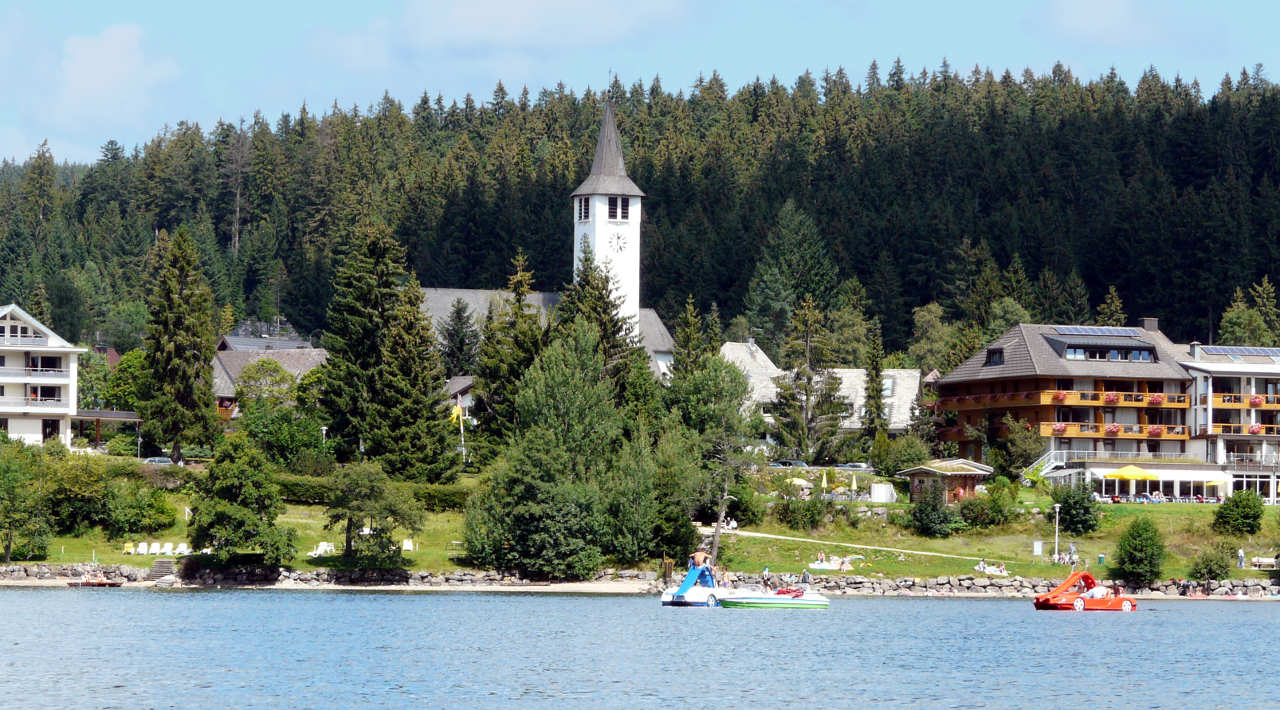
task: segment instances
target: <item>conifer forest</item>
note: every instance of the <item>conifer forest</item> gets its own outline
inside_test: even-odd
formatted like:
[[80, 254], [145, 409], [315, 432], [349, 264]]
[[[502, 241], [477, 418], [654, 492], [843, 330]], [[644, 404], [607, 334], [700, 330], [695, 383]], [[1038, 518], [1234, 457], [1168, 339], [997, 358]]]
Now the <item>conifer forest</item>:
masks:
[[138, 326], [149, 286], [145, 256], [161, 230], [189, 234], [219, 310], [229, 305], [237, 318], [286, 316], [303, 335], [324, 329], [334, 273], [360, 219], [386, 225], [423, 287], [500, 288], [521, 249], [538, 289], [559, 290], [571, 277], [570, 191], [587, 175], [604, 97], [615, 101], [629, 174], [644, 191], [643, 301], [673, 323], [690, 296], [698, 309], [767, 333], [772, 304], [788, 312], [810, 294], [829, 312], [851, 303], [880, 325], [886, 352], [915, 350], [918, 365], [930, 356], [919, 338], [931, 327], [968, 328], [976, 344], [994, 319], [1025, 316], [1038, 320], [1094, 320], [1099, 304], [1111, 315], [1156, 316], [1172, 339], [1211, 341], [1236, 289], [1280, 273], [1280, 91], [1259, 66], [1205, 86], [1148, 71], [1132, 86], [1113, 73], [1085, 81], [1059, 65], [1046, 75], [942, 66], [915, 72], [897, 62], [851, 77], [843, 69], [730, 87], [715, 72], [683, 87], [660, 79], [579, 92], [563, 85], [511, 91], [499, 83], [490, 96], [453, 99], [428, 91], [403, 103], [387, 94], [369, 107], [302, 106], [294, 113], [199, 125], [179, 120], [132, 148], [103, 135], [100, 159], [91, 165], [68, 164], [40, 145], [21, 162], [0, 164], [0, 303], [45, 304], [52, 329], [72, 340], [90, 340]]

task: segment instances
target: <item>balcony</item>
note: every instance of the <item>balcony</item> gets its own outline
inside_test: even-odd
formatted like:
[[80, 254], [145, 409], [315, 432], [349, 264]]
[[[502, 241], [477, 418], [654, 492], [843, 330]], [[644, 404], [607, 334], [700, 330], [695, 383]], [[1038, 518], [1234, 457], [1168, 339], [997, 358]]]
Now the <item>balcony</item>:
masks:
[[[1211, 434], [1218, 435], [1241, 435], [1264, 436], [1280, 436], [1280, 425], [1216, 423], [1212, 425]], [[1201, 434], [1211, 433], [1206, 427], [1201, 426], [1200, 430]]]
[[30, 368], [8, 367], [0, 367], [0, 378], [18, 378], [27, 379], [31, 378], [48, 379], [65, 378], [70, 376], [70, 369], [54, 368]]
[[1170, 425], [1160, 424], [1148, 425], [1109, 423], [1043, 422], [1039, 426], [1040, 435], [1046, 437], [1133, 439], [1161, 439], [1184, 440], [1189, 438], [1188, 426], [1184, 425]]
[[26, 408], [59, 408], [66, 407], [68, 402], [65, 398], [59, 397], [0, 397], [0, 409], [7, 410]]
[[49, 342], [49, 338], [42, 336], [22, 336], [0, 335], [0, 346], [18, 346], [22, 347], [43, 346], [48, 346]]
[[[974, 394], [940, 398], [938, 402], [940, 409], [953, 411], [984, 409], [995, 407], [1043, 406], [1053, 405], [1074, 406], [1157, 407], [1183, 409], [1188, 407], [1189, 399], [1187, 394], [1101, 391], [1043, 390], [1011, 393]], [[1276, 408], [1280, 410], [1280, 396], [1274, 396], [1277, 402]]]
[[[1212, 398], [1212, 406], [1216, 409], [1243, 409], [1280, 410], [1280, 395], [1270, 394], [1256, 394], [1252, 395], [1235, 393], [1213, 393]], [[1199, 398], [1201, 406], [1209, 402], [1210, 397], [1202, 393]]]

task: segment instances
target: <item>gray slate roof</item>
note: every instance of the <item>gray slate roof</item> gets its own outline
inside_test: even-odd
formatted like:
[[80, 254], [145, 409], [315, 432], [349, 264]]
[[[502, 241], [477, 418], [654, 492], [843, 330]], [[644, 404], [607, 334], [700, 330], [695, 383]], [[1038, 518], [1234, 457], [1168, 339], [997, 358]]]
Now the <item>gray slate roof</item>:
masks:
[[227, 335], [221, 338], [217, 346], [218, 351], [245, 351], [291, 349], [312, 349], [310, 341], [289, 338], [269, 337], [237, 336]]
[[763, 350], [753, 342], [725, 342], [721, 347], [719, 353], [721, 357], [738, 367], [746, 375], [749, 387], [748, 401], [755, 404], [766, 405], [777, 399], [777, 386], [774, 379], [784, 373], [771, 360]]
[[590, 173], [586, 180], [572, 193], [572, 197], [597, 194], [643, 197], [645, 195], [627, 175], [622, 149], [611, 102], [606, 100], [604, 104], [604, 112]]
[[[1106, 337], [1061, 335], [1056, 331], [1057, 325], [1045, 324], [1018, 324], [943, 377], [938, 383], [944, 385], [970, 381], [1042, 376], [1053, 377], [1157, 379], [1188, 379], [1187, 373], [1177, 362], [1187, 358], [1187, 348], [1173, 343], [1159, 330], [1138, 329], [1141, 335], [1137, 337]], [[1063, 359], [1059, 350], [1066, 345], [1144, 348], [1151, 348], [1155, 354], [1154, 362], [1133, 362]], [[1003, 348], [1005, 362], [1001, 365], [985, 366], [987, 351], [993, 348]]]
[[[886, 369], [882, 371], [883, 379], [890, 391], [883, 399], [886, 417], [890, 431], [897, 433], [906, 431], [910, 424], [912, 409], [920, 389], [921, 372], [916, 369]], [[861, 429], [861, 415], [866, 399], [866, 369], [853, 369], [832, 369], [832, 373], [840, 378], [840, 396], [849, 406], [850, 415], [842, 420], [841, 429]]]
[[[491, 306], [496, 309], [505, 301], [511, 299], [511, 292], [504, 290], [433, 288], [423, 288], [422, 311], [431, 317], [433, 328], [439, 330], [446, 321], [455, 300], [462, 299], [468, 306], [472, 321], [478, 328], [482, 326], [487, 312]], [[654, 309], [641, 308], [636, 327], [642, 345], [650, 356], [652, 365], [657, 354], [669, 355], [674, 352], [674, 340]], [[545, 321], [561, 298], [560, 294], [552, 292], [531, 292], [525, 301], [536, 307]]]
[[245, 367], [254, 362], [264, 359], [270, 359], [276, 361], [289, 373], [298, 378], [322, 364], [327, 359], [327, 351], [319, 348], [306, 348], [289, 350], [221, 351], [216, 353], [213, 362], [213, 389], [215, 397], [234, 397], [239, 376]]

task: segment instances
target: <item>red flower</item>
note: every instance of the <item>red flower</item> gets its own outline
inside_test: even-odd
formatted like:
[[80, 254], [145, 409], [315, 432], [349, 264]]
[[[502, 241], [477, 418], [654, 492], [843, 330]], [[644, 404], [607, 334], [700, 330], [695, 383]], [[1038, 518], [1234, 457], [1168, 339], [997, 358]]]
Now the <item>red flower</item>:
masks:
[[1121, 429], [1121, 425], [1117, 423], [1110, 423], [1106, 425], [1105, 430], [1106, 434], [1110, 435], [1114, 435], [1120, 433]]
[[1254, 434], [1255, 435], [1261, 433], [1263, 428], [1261, 424], [1254, 423], [1250, 426], [1248, 430], [1250, 434]]
[[1053, 433], [1064, 433], [1068, 426], [1064, 423], [1055, 423], [1053, 426]]
[[1149, 436], [1157, 437], [1163, 435], [1164, 431], [1164, 427], [1159, 425], [1151, 426], [1148, 430]]
[[1118, 402], [1119, 398], [1119, 393], [1111, 391], [1113, 392], [1107, 392], [1104, 397], [1104, 402], [1108, 404], [1112, 404]]
[[1251, 396], [1249, 402], [1250, 406], [1255, 408], [1263, 406], [1264, 401], [1264, 396], [1256, 394]]
[[1061, 401], [1065, 400], [1066, 396], [1066, 391], [1056, 391], [1053, 396], [1053, 399], [1057, 401]]
[[1164, 395], [1159, 393], [1153, 394], [1149, 397], [1149, 403], [1156, 405], [1162, 404], [1164, 401]]

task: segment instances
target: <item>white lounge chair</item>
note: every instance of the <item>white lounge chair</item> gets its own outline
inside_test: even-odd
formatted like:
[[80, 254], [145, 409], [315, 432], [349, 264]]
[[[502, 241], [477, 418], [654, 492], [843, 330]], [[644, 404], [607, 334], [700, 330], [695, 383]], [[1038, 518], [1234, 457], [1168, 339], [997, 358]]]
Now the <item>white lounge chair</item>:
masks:
[[158, 542], [153, 542], [149, 544], [149, 549], [147, 554], [152, 555], [159, 555], [161, 550], [161, 544]]
[[166, 556], [172, 555], [174, 551], [174, 543], [170, 542], [165, 542], [160, 550], [160, 554]]
[[415, 550], [414, 542], [410, 539], [404, 539], [402, 545], [402, 551], [407, 552], [411, 552]]
[[192, 551], [189, 546], [187, 542], [180, 542], [176, 547], [173, 553], [178, 556], [183, 556], [192, 554]]

